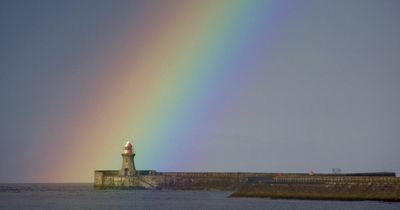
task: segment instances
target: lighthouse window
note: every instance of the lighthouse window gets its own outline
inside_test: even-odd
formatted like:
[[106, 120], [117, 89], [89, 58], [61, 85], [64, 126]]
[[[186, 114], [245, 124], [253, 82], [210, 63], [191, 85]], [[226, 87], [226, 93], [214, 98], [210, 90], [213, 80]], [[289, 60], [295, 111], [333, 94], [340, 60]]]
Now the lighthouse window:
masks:
[[124, 173], [125, 176], [129, 175], [128, 174], [128, 168], [125, 168]]

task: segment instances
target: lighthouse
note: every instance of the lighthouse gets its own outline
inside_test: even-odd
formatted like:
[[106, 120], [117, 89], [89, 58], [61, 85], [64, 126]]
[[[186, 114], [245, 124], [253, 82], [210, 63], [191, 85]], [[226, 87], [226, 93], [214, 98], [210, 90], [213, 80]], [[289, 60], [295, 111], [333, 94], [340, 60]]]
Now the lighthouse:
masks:
[[135, 154], [133, 150], [132, 145], [129, 141], [127, 141], [123, 148], [123, 151], [121, 155], [122, 157], [122, 165], [119, 175], [124, 176], [132, 176], [136, 174], [136, 171], [134, 162], [134, 158]]

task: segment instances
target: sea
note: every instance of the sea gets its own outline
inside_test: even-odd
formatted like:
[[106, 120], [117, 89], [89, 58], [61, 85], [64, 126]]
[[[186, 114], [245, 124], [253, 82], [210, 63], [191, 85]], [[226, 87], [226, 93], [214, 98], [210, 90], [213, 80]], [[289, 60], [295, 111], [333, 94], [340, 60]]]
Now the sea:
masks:
[[342, 210], [346, 209], [357, 210], [372, 210], [376, 209], [383, 210], [400, 210], [400, 203], [365, 201], [320, 201], [298, 200], [288, 200], [257, 198], [232, 198], [228, 196], [233, 192], [225, 191], [172, 191], [150, 190], [97, 190], [93, 189], [93, 184], [89, 183], [85, 184], [0, 184], [0, 209], [108, 209], [137, 209], [162, 210], [169, 209], [177, 210], [181, 209], [196, 210], [224, 209], [277, 210], [289, 209], [320, 210]]

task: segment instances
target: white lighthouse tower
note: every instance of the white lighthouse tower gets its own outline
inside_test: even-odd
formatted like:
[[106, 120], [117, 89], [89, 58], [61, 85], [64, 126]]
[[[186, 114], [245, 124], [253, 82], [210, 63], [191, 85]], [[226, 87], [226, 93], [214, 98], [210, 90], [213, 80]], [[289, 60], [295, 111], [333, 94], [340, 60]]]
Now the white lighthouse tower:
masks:
[[133, 150], [132, 145], [129, 141], [127, 141], [123, 148], [123, 151], [121, 155], [122, 157], [122, 165], [119, 175], [124, 176], [131, 176], [136, 175], [136, 171], [134, 162], [134, 158], [135, 154]]

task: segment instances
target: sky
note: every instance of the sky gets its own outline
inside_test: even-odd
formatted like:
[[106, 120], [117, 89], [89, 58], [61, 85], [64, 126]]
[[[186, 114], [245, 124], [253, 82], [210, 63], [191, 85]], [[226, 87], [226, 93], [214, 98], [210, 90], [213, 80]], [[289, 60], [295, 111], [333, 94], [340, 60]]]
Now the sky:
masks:
[[138, 170], [177, 171], [267, 172], [303, 172], [330, 173], [333, 168], [340, 168], [344, 173], [386, 171], [400, 173], [400, 0], [260, 0], [182, 1], [174, 0], [130, 1], [126, 0], [46, 1], [1, 0], [0, 8], [0, 182], [92, 182], [94, 170], [120, 169], [122, 147], [128, 139], [133, 142], [136, 166]]

